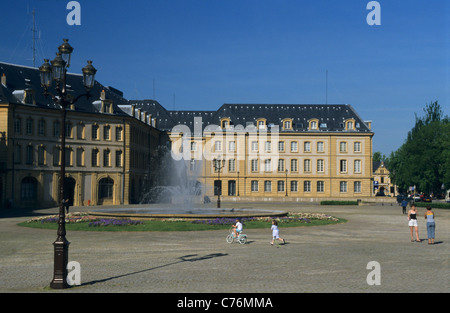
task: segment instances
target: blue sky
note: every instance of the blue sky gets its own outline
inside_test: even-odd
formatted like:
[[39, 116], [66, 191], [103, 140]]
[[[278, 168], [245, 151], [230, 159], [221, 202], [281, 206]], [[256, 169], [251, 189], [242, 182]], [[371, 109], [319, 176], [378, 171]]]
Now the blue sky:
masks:
[[[446, 114], [450, 115], [450, 2], [446, 0], [379, 0], [381, 8], [381, 25], [369, 26], [366, 21], [368, 0], [308, 0], [78, 0], [81, 7], [81, 25], [69, 26], [66, 19], [71, 10], [66, 9], [67, 0], [16, 0], [2, 2], [0, 6], [0, 26], [3, 31], [0, 47], [0, 61], [32, 66], [32, 9], [36, 12], [36, 21], [40, 36], [37, 42], [37, 66], [41, 66], [44, 57], [52, 60], [63, 38], [69, 38], [74, 50], [70, 72], [79, 73], [89, 58], [98, 70], [96, 78], [102, 84], [112, 86], [122, 91], [126, 99], [155, 99], [168, 109], [189, 110], [216, 110], [224, 103], [315, 104], [351, 104], [364, 120], [371, 120], [374, 132], [373, 149], [387, 155], [399, 148], [415, 121], [415, 113], [422, 117], [425, 104], [438, 100]], [[328, 93], [326, 86], [326, 71], [328, 71]]]

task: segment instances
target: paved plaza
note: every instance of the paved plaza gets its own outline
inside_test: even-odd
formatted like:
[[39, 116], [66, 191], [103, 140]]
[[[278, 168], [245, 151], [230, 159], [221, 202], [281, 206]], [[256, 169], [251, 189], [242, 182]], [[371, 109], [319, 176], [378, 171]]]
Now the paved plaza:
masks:
[[[323, 213], [347, 219], [347, 223], [335, 225], [311, 227], [281, 228], [280, 236], [286, 239], [286, 244], [278, 248], [270, 245], [271, 236], [270, 225], [265, 229], [244, 230], [248, 237], [248, 243], [244, 245], [238, 243], [228, 244], [225, 240], [227, 231], [171, 232], [86, 232], [72, 231], [67, 233], [67, 238], [70, 242], [69, 261], [78, 261], [81, 267], [81, 285], [62, 291], [48, 288], [53, 276], [53, 243], [56, 238], [56, 231], [18, 227], [16, 223], [29, 219], [29, 216], [7, 216], [0, 218], [0, 292], [63, 292], [68, 293], [103, 292], [196, 293], [323, 293], [395, 293], [399, 292], [436, 293], [449, 292], [449, 248], [450, 210], [436, 209], [436, 245], [427, 245], [424, 216], [425, 208], [419, 208], [419, 236], [424, 241], [411, 243], [407, 223], [407, 217], [401, 213], [401, 207], [394, 203], [356, 206], [323, 206], [313, 203], [263, 203], [240, 203], [239, 206], [247, 208], [272, 208], [300, 212]], [[369, 285], [366, 278], [371, 276], [372, 268], [367, 268], [370, 261], [376, 261], [380, 266], [380, 285]], [[32, 212], [42, 214], [54, 214], [58, 209], [48, 209]], [[223, 203], [223, 207], [239, 207], [236, 203]], [[71, 212], [86, 210], [85, 208], [71, 208]]]

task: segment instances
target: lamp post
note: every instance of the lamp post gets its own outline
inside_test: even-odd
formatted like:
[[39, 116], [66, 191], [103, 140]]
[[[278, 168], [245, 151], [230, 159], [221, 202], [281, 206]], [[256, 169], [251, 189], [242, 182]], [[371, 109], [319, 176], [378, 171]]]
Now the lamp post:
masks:
[[218, 181], [220, 184], [220, 188], [218, 188], [217, 193], [218, 198], [217, 201], [217, 208], [219, 208], [221, 207], [220, 202], [220, 196], [222, 189], [222, 185], [220, 179], [220, 173], [221, 169], [225, 166], [225, 160], [218, 159], [214, 158], [213, 160], [215, 169], [218, 173]]
[[[66, 107], [77, 102], [82, 96], [90, 97], [90, 89], [93, 87], [96, 70], [92, 65], [92, 61], [88, 61], [88, 64], [82, 69], [83, 75], [83, 84], [86, 90], [85, 94], [80, 95], [75, 98], [71, 95], [67, 94], [66, 87], [66, 79], [67, 69], [70, 65], [70, 60], [73, 49], [68, 43], [68, 39], [64, 39], [63, 44], [58, 47], [58, 52], [54, 60], [49, 63], [48, 59], [44, 59], [44, 64], [39, 68], [40, 74], [41, 85], [44, 89], [44, 95], [52, 97], [53, 101], [61, 106], [61, 126], [60, 130], [61, 140], [60, 168], [59, 187], [59, 209], [57, 239], [54, 243], [54, 276], [52, 281], [50, 287], [54, 289], [63, 289], [68, 287], [66, 280], [67, 274], [68, 252], [69, 243], [66, 238], [64, 201], [64, 188], [65, 168], [66, 156], [65, 158]], [[52, 85], [53, 80], [56, 84], [55, 89], [56, 93], [52, 94], [48, 90]]]
[[285, 185], [286, 183], [285, 190], [285, 195], [287, 198], [288, 194], [288, 169], [285, 170], [286, 177], [286, 181]]

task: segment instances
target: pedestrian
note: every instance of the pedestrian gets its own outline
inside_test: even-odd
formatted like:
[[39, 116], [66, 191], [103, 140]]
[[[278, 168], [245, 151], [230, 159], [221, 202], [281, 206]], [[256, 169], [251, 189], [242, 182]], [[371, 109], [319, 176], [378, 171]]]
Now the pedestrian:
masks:
[[67, 214], [69, 213], [69, 199], [66, 199], [62, 202], [64, 202], [64, 206]]
[[271, 245], [273, 245], [275, 240], [275, 239], [281, 241], [284, 245], [285, 241], [284, 239], [279, 237], [279, 233], [278, 224], [276, 220], [274, 218], [272, 221], [272, 228], [271, 226], [272, 234], [272, 238]]
[[418, 232], [417, 213], [418, 213], [415, 204], [413, 204], [412, 203], [411, 208], [408, 212], [408, 221], [409, 219], [408, 225], [410, 228], [411, 243], [412, 242], [414, 242], [414, 238], [413, 233], [415, 229], [416, 238], [417, 243], [422, 241], [419, 238]]
[[435, 218], [434, 220], [435, 215], [430, 206], [427, 206], [427, 210], [425, 214], [425, 218], [427, 221], [427, 228], [428, 244], [434, 244], [435, 242]]
[[406, 208], [408, 204], [409, 203], [405, 200], [407, 199], [403, 199], [401, 203], [402, 209], [402, 213], [405, 214], [406, 214]]

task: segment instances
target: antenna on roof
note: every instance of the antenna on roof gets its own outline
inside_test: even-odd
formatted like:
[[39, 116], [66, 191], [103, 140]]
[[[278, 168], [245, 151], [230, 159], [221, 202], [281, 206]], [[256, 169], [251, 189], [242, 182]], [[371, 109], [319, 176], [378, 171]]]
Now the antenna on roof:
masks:
[[35, 15], [35, 9], [33, 9], [32, 14], [33, 25], [32, 26], [32, 43], [33, 61], [33, 67], [36, 67], [36, 32], [37, 32], [36, 28]]

